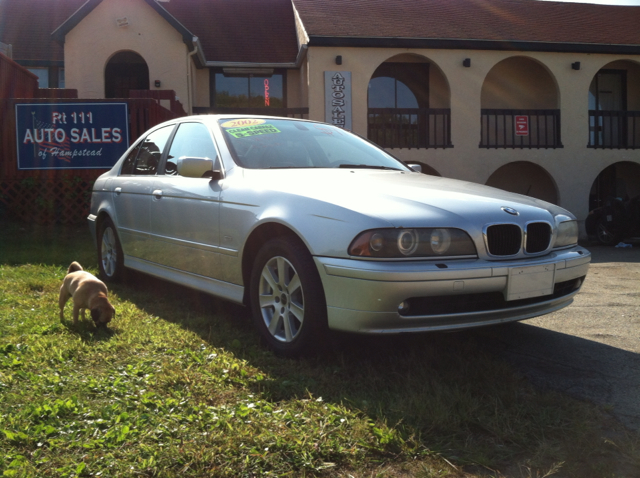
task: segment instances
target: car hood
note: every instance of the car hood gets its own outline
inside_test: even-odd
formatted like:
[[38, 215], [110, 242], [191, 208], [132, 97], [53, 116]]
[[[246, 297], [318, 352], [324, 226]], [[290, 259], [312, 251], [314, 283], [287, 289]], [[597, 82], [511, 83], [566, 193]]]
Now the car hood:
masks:
[[[571, 214], [562, 208], [534, 198], [513, 193], [475, 183], [409, 172], [357, 169], [281, 169], [277, 170], [245, 170], [245, 178], [251, 181], [259, 181], [261, 190], [267, 189], [302, 198], [314, 199], [322, 204], [337, 206], [336, 215], [340, 215], [345, 209], [387, 222], [394, 227], [423, 227], [427, 224], [440, 227], [460, 227], [499, 222], [524, 222], [545, 220], [552, 222], [555, 214]], [[503, 208], [510, 208], [518, 212], [517, 216], [506, 213]], [[331, 208], [327, 208], [322, 214], [330, 213]]]

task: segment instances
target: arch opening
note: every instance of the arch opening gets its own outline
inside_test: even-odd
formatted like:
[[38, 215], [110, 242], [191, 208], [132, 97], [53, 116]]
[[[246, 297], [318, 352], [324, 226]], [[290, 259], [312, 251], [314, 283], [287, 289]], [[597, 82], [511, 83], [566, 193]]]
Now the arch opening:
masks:
[[441, 70], [426, 58], [415, 55], [403, 54], [391, 58], [379, 65], [372, 75], [368, 87], [368, 139], [385, 148], [441, 148], [451, 147], [450, 122], [450, 95], [448, 83]]
[[623, 239], [640, 236], [640, 164], [626, 161], [612, 164], [601, 171], [592, 184], [589, 197], [589, 208], [590, 212], [585, 222], [586, 231], [589, 237], [605, 245], [614, 245]]
[[149, 71], [147, 63], [141, 55], [132, 51], [123, 51], [117, 53], [110, 58], [105, 68], [105, 98], [129, 98], [129, 90], [138, 89], [149, 89]]
[[484, 80], [481, 92], [481, 140], [480, 147], [489, 148], [555, 148], [562, 147], [560, 132], [559, 90], [556, 80], [545, 66], [533, 59], [526, 57], [510, 57], [496, 64], [489, 72]]
[[507, 164], [497, 169], [487, 180], [486, 185], [512, 192], [536, 198], [555, 204], [559, 204], [559, 197], [557, 185], [551, 176], [545, 169], [538, 165], [527, 161], [520, 161]]
[[638, 63], [626, 60], [619, 60], [607, 64], [594, 75], [589, 88], [588, 106], [589, 110], [589, 147], [596, 148], [619, 149], [635, 149], [640, 148], [640, 67]]
[[589, 211], [592, 211], [607, 204], [611, 199], [617, 198], [624, 201], [640, 196], [640, 164], [626, 161], [622, 161], [611, 165], [602, 170], [595, 179], [590, 190], [589, 197]]

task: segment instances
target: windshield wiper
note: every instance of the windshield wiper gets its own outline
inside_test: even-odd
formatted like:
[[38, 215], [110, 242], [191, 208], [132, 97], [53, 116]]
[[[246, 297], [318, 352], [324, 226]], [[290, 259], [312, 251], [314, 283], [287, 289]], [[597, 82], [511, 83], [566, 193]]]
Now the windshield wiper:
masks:
[[389, 170], [400, 171], [400, 169], [390, 167], [386, 166], [381, 166], [362, 164], [341, 164], [337, 167], [339, 168], [356, 169], [370, 169]]

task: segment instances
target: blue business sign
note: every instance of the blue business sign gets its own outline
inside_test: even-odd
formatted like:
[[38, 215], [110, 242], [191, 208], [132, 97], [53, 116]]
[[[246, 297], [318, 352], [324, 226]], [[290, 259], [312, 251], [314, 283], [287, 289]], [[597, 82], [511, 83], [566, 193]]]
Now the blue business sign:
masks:
[[127, 103], [66, 103], [64, 104], [16, 104], [16, 131], [18, 170], [36, 169], [76, 169], [111, 168], [129, 146]]

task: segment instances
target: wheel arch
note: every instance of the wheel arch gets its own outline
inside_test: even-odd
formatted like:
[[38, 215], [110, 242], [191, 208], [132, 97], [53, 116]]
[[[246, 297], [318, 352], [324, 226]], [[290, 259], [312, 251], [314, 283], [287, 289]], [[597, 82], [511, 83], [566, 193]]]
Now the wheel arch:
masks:
[[289, 237], [297, 241], [308, 250], [310, 250], [300, 236], [293, 230], [287, 226], [276, 222], [270, 222], [262, 224], [252, 231], [245, 243], [242, 256], [242, 278], [245, 285], [244, 291], [243, 302], [246, 305], [250, 305], [250, 285], [252, 268], [255, 260], [262, 246], [270, 240], [277, 237]]

